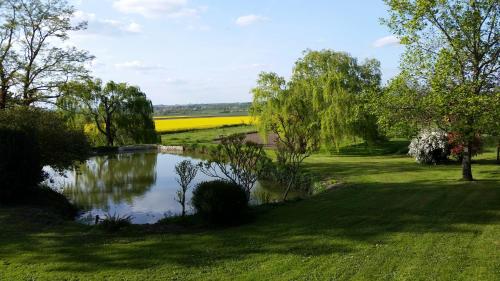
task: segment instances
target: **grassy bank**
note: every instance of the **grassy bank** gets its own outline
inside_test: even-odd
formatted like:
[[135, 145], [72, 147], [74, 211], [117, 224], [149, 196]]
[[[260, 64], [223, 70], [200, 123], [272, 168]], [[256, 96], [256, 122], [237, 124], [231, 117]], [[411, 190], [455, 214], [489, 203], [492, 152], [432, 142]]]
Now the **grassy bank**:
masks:
[[201, 145], [211, 145], [214, 143], [214, 139], [218, 138], [222, 135], [229, 135], [238, 133], [242, 133], [253, 132], [257, 130], [255, 126], [247, 125], [240, 126], [229, 126], [217, 128], [209, 129], [194, 130], [185, 132], [162, 134], [161, 139], [163, 145], [194, 145], [192, 144]]
[[474, 171], [477, 181], [472, 183], [458, 181], [460, 170], [459, 165], [423, 166], [404, 156], [331, 156], [323, 154], [310, 157], [306, 163], [307, 168], [324, 178], [332, 176], [346, 183], [343, 188], [332, 190], [306, 200], [270, 207], [258, 215], [255, 222], [235, 228], [180, 232], [152, 233], [136, 230], [107, 235], [94, 228], [61, 221], [46, 214], [39, 214], [30, 210], [0, 208], [0, 280], [500, 280], [500, 166], [494, 163], [495, 154], [491, 150], [476, 160]]

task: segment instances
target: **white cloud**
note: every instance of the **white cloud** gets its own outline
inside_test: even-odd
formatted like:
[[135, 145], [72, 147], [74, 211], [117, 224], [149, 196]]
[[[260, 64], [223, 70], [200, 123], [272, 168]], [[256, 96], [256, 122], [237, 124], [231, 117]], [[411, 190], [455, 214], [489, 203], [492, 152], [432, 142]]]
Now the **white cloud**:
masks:
[[141, 25], [134, 22], [132, 22], [126, 26], [124, 30], [133, 33], [141, 33], [142, 31], [142, 27]]
[[79, 11], [75, 11], [73, 15], [73, 19], [75, 22], [88, 21], [92, 21], [96, 19], [96, 15], [93, 13], [88, 13], [78, 10]]
[[183, 79], [177, 78], [173, 78], [169, 77], [164, 80], [163, 81], [164, 84], [169, 85], [183, 85], [188, 83], [188, 81]]
[[251, 14], [249, 15], [241, 16], [236, 19], [235, 23], [240, 26], [247, 26], [260, 22], [268, 21], [270, 19], [268, 18], [263, 16]]
[[119, 69], [125, 69], [134, 70], [140, 72], [144, 72], [156, 70], [160, 70], [164, 69], [164, 67], [160, 65], [149, 65], [139, 60], [135, 60], [131, 61], [127, 61], [122, 63], [118, 63], [114, 66]]
[[76, 11], [73, 16], [73, 22], [78, 23], [84, 21], [88, 22], [88, 27], [85, 33], [90, 34], [113, 35], [133, 34], [137, 34], [142, 32], [142, 26], [137, 23], [132, 21], [126, 22], [118, 20], [110, 19], [98, 19], [95, 13], [88, 13], [81, 11]]
[[198, 8], [188, 7], [188, 0], [114, 0], [113, 7], [120, 12], [127, 14], [138, 14], [150, 18], [158, 17], [181, 18], [194, 18], [198, 17], [200, 13], [206, 10], [206, 7], [196, 7]]
[[373, 47], [377, 48], [381, 48], [386, 46], [399, 45], [400, 43], [400, 41], [396, 36], [392, 35], [390, 36], [386, 36], [378, 39], [373, 43]]

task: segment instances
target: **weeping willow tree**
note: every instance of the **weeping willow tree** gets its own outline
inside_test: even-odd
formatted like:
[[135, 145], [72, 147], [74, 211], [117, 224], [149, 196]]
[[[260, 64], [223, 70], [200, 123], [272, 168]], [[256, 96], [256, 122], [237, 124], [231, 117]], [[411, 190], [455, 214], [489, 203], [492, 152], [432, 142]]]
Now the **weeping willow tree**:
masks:
[[93, 139], [94, 145], [100, 145], [104, 142], [100, 139], [104, 136], [106, 145], [110, 146], [117, 145], [144, 143], [156, 143], [158, 139], [155, 129], [155, 125], [153, 119], [153, 107], [151, 102], [143, 92], [138, 87], [129, 85], [125, 83], [116, 83], [112, 81], [105, 84], [99, 79], [93, 80], [89, 79], [84, 81], [72, 81], [67, 83], [60, 89], [63, 94], [57, 101], [58, 108], [67, 115], [70, 122], [76, 126], [79, 122], [83, 122], [86, 129], [87, 133], [93, 135]]
[[338, 148], [341, 143], [355, 139], [361, 139], [369, 143], [373, 143], [381, 139], [377, 124], [377, 119], [370, 107], [372, 99], [376, 99], [380, 92], [381, 74], [379, 61], [373, 59], [367, 60], [361, 64], [347, 53], [328, 50], [320, 51], [306, 51], [304, 57], [297, 61], [292, 76], [292, 83], [303, 89], [303, 99], [307, 99], [321, 121], [320, 131], [325, 145]]
[[257, 86], [252, 90], [253, 98], [252, 113], [259, 118], [259, 128], [263, 134], [274, 133], [277, 140], [277, 162], [284, 172], [287, 181], [284, 201], [300, 172], [301, 162], [319, 148], [322, 143], [328, 147], [334, 147], [338, 149], [341, 143], [359, 138], [371, 143], [381, 139], [378, 129], [377, 120], [370, 107], [373, 98], [377, 98], [380, 92], [381, 75], [379, 62], [375, 60], [367, 60], [363, 64], [359, 64], [356, 59], [345, 53], [328, 50], [321, 51], [306, 51], [304, 57], [297, 61], [290, 82], [274, 73], [261, 73], [257, 82]]

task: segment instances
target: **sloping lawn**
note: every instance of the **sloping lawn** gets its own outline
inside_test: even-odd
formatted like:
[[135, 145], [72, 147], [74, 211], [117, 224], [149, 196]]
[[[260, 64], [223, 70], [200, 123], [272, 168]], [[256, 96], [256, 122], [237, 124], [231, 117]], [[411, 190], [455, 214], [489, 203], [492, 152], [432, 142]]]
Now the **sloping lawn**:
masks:
[[412, 159], [401, 156], [337, 156], [317, 155], [307, 160], [307, 167], [324, 178], [333, 176], [345, 183], [345, 187], [323, 193], [310, 199], [262, 209], [254, 222], [243, 226], [226, 229], [203, 230], [180, 233], [146, 234], [142, 231], [130, 230], [115, 234], [105, 234], [91, 227], [58, 221], [49, 215], [25, 209], [0, 208], [0, 280], [500, 280], [500, 166], [487, 159], [495, 159], [492, 151], [479, 158], [473, 168], [477, 181], [472, 183], [460, 182], [460, 166], [450, 165], [428, 167], [415, 164]]

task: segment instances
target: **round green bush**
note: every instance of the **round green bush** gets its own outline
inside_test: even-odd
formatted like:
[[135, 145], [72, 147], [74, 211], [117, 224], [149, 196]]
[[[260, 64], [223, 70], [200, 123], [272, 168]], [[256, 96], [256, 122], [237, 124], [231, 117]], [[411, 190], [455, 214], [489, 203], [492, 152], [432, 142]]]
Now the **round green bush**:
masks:
[[248, 200], [245, 191], [239, 185], [226, 181], [218, 180], [199, 183], [193, 192], [192, 204], [198, 214], [205, 218], [209, 223], [216, 224], [236, 224], [241, 222], [245, 217], [248, 207]]

